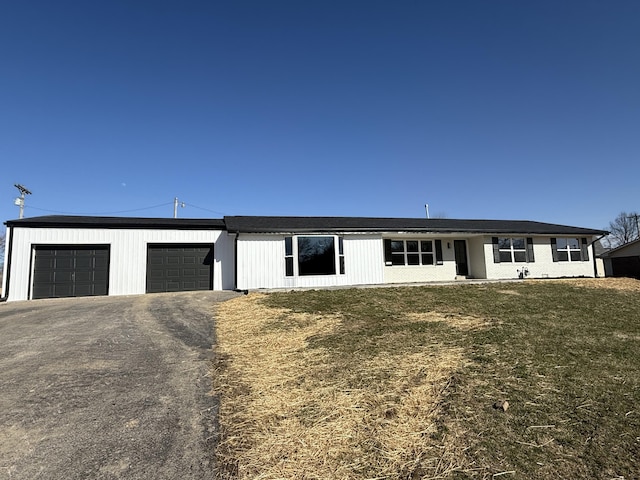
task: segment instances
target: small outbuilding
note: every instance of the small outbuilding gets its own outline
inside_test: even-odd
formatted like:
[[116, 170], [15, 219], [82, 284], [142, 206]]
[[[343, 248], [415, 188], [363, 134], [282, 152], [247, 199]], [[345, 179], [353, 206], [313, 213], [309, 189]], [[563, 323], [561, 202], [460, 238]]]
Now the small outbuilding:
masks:
[[613, 249], [604, 252], [601, 256], [604, 262], [605, 274], [609, 277], [627, 277], [640, 279], [640, 239], [630, 242]]

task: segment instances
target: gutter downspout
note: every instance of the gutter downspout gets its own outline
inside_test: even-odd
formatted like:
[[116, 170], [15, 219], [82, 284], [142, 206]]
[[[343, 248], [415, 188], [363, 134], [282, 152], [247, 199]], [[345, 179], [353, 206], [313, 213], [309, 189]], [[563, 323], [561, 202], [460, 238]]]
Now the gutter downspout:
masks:
[[[598, 238], [591, 243], [593, 255], [594, 278], [599, 278], [598, 275], [597, 262], [594, 244], [600, 240], [608, 235], [609, 234], [603, 234]], [[605, 271], [605, 275], [604, 275], [606, 278], [606, 268]]]
[[7, 230], [8, 240], [7, 238], [8, 248], [8, 252], [5, 252], [5, 258], [4, 271], [6, 274], [6, 278], [3, 279], [4, 287], [3, 292], [4, 296], [0, 298], [0, 302], [6, 302], [8, 299], [10, 286], [11, 264], [12, 255], [13, 239], [13, 228], [8, 226]]
[[234, 242], [234, 290], [237, 291], [238, 289], [238, 250], [237, 252], [238, 244], [238, 236], [239, 236], [238, 232], [235, 233]]

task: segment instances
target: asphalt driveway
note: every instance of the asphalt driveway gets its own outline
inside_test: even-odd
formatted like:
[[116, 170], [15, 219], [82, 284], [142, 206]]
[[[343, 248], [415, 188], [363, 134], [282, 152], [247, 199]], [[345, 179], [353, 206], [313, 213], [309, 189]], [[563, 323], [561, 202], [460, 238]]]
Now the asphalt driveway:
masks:
[[21, 479], [190, 479], [211, 478], [214, 466], [212, 457], [217, 407], [215, 399], [209, 395], [211, 346], [213, 342], [213, 305], [237, 294], [223, 292], [189, 292], [173, 294], [46, 300], [0, 304], [0, 478]]

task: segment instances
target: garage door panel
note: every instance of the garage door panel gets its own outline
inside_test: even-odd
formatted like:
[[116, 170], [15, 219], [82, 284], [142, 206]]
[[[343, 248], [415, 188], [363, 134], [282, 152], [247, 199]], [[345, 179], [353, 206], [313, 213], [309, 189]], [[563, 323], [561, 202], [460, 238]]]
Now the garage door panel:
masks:
[[91, 286], [92, 285], [87, 285], [77, 284], [76, 287], [76, 296], [88, 296], [92, 295], [93, 290]]
[[[69, 284], [54, 284], [51, 288], [51, 297], [72, 297], [76, 296], [74, 286]], [[81, 294], [77, 296], [82, 296]]]
[[183, 245], [149, 245], [147, 259], [147, 293], [173, 291], [211, 290], [213, 286], [213, 262], [208, 262], [213, 256], [213, 245], [201, 245], [185, 244]]
[[97, 271], [98, 269], [103, 270], [108, 269], [109, 261], [108, 263], [108, 258], [95, 257], [94, 262], [94, 267]]
[[94, 277], [93, 272], [83, 271], [79, 271], [71, 278], [74, 278], [76, 283], [81, 284], [86, 284], [93, 283], [93, 281]]
[[72, 270], [74, 266], [74, 263], [73, 258], [69, 257], [65, 258], [56, 258], [54, 262], [54, 267], [58, 270], [63, 269], [68, 270]]
[[68, 271], [56, 271], [53, 276], [54, 280], [54, 282], [59, 283], [67, 283], [71, 284], [72, 283], [74, 278], [73, 273], [74, 272]]
[[40, 268], [36, 267], [34, 274], [34, 282], [53, 282], [54, 276], [54, 272], [49, 269], [49, 265], [44, 264]]
[[93, 268], [94, 265], [93, 258], [89, 257], [77, 257], [75, 263], [74, 268], [79, 269], [87, 269]]
[[68, 245], [66, 246], [35, 246], [35, 256], [33, 278], [33, 298], [74, 297], [81, 296], [108, 295], [109, 257], [109, 246], [90, 246]]

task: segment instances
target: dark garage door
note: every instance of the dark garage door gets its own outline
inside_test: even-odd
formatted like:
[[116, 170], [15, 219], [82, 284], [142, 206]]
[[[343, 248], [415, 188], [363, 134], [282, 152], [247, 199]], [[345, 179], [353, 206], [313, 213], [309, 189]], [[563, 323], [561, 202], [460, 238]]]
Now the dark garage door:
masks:
[[209, 245], [149, 245], [147, 257], [147, 293], [205, 290], [211, 290], [213, 285], [213, 246]]
[[613, 274], [614, 277], [627, 277], [640, 279], [640, 257], [636, 256], [630, 257], [615, 257], [611, 258]]
[[109, 246], [79, 246], [36, 246], [35, 255], [33, 294], [33, 299], [64, 297], [72, 297], [102, 295], [107, 295], [108, 291], [109, 261]]

